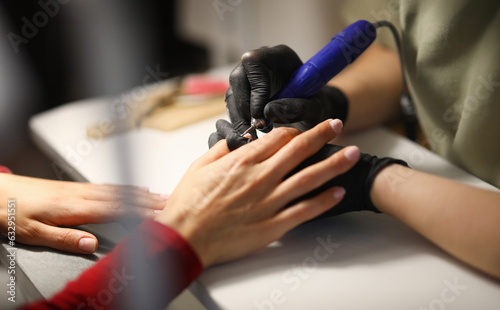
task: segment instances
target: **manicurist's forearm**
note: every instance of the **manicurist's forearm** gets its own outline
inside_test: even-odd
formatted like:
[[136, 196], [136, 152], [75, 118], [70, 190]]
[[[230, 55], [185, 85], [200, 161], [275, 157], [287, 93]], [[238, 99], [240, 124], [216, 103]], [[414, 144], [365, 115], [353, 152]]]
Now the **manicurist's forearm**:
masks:
[[500, 193], [477, 188], [446, 179], [421, 172], [397, 165], [392, 165], [381, 171], [374, 181], [371, 192], [371, 198], [379, 210], [393, 216], [406, 224], [452, 255], [478, 269], [500, 279], [500, 215]]
[[349, 110], [347, 119], [345, 125], [344, 132], [360, 129], [390, 121], [398, 118], [400, 114], [399, 103], [399, 99], [402, 87], [401, 68], [397, 52], [388, 49], [374, 43], [351, 65], [344, 70], [330, 81], [329, 85], [339, 88], [346, 96], [349, 102]]

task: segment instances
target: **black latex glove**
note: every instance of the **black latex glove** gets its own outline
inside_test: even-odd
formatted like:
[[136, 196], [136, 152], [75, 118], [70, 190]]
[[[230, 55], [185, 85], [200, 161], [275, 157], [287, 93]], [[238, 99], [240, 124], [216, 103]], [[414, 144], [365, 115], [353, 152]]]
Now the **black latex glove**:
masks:
[[232, 151], [238, 148], [243, 145], [248, 143], [252, 141], [252, 139], [246, 138], [241, 136], [238, 132], [228, 121], [220, 119], [216, 123], [216, 132], [212, 133], [209, 137], [208, 142], [210, 148], [217, 143], [220, 139], [225, 139], [228, 147], [230, 151]]
[[[381, 158], [367, 154], [361, 153], [358, 163], [351, 169], [345, 173], [337, 177], [332, 179], [320, 187], [299, 198], [298, 200], [303, 200], [316, 195], [328, 188], [335, 186], [343, 186], [346, 190], [346, 194], [339, 204], [323, 214], [320, 217], [332, 216], [342, 214], [347, 212], [368, 210], [369, 211], [380, 212], [371, 201], [370, 192], [375, 176], [384, 168], [392, 164], [398, 164], [408, 167], [407, 163], [401, 160], [387, 157]], [[343, 148], [342, 146], [327, 144], [318, 152], [304, 161], [295, 169], [290, 174], [290, 176], [305, 168], [326, 158], [332, 155]]]
[[[362, 153], [358, 162], [354, 167], [347, 172], [337, 177], [332, 179], [320, 187], [299, 198], [298, 200], [303, 200], [316, 195], [328, 188], [335, 186], [343, 186], [346, 190], [346, 194], [340, 203], [319, 217], [339, 215], [346, 212], [367, 210], [377, 212], [379, 212], [372, 202], [370, 196], [370, 192], [374, 178], [382, 169], [391, 164], [398, 164], [408, 166], [406, 162], [392, 158], [380, 158], [367, 154]], [[231, 151], [252, 140], [240, 136], [230, 123], [224, 120], [220, 120], [216, 122], [217, 132], [212, 134], [209, 139], [209, 146], [211, 147], [220, 139], [227, 139], [228, 147]], [[289, 177], [306, 167], [325, 159], [344, 147], [328, 144], [314, 155], [308, 158], [289, 174]]]
[[[295, 52], [287, 46], [282, 45], [271, 47], [263, 47], [246, 53], [241, 57], [241, 62], [230, 74], [230, 87], [226, 94], [226, 105], [230, 120], [237, 132], [241, 134], [250, 126], [251, 117], [258, 118], [266, 117], [270, 121], [277, 124], [287, 124], [303, 131], [311, 128], [320, 122], [330, 118], [338, 118], [345, 122], [348, 110], [348, 102], [343, 93], [337, 88], [325, 86], [315, 95], [307, 99], [293, 98], [286, 98], [273, 101], [269, 101], [276, 92], [287, 82], [294, 71], [301, 66], [302, 62]], [[251, 134], [253, 138], [258, 138], [253, 130]], [[231, 140], [232, 136], [227, 138]]]

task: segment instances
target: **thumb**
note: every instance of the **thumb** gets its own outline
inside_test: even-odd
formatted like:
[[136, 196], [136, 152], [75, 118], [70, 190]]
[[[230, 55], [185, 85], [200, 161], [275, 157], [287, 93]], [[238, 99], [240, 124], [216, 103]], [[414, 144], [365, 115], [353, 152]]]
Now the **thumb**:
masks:
[[46, 225], [41, 225], [38, 236], [35, 240], [31, 239], [29, 243], [33, 244], [45, 246], [66, 252], [81, 254], [90, 254], [96, 251], [98, 245], [98, 241], [96, 237], [90, 233], [75, 229], [67, 228], [63, 228]]

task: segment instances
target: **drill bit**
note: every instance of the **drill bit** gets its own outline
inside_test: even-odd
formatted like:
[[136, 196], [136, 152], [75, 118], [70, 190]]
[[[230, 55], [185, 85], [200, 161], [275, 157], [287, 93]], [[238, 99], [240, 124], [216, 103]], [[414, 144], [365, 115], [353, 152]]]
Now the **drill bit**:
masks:
[[251, 122], [251, 126], [241, 134], [241, 136], [245, 136], [247, 134], [252, 130], [257, 129], [263, 129], [269, 126], [269, 122], [265, 119], [264, 118], [260, 119], [252, 118]]

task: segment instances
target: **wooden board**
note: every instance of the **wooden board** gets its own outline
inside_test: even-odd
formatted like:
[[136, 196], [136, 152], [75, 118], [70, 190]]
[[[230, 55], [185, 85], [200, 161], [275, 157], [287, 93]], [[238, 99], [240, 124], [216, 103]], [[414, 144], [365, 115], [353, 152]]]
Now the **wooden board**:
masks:
[[226, 108], [223, 95], [219, 97], [215, 97], [198, 102], [191, 102], [184, 100], [176, 102], [166, 107], [160, 108], [142, 122], [142, 126], [165, 131], [171, 131], [200, 121], [224, 113]]

